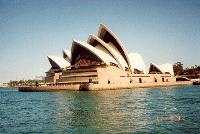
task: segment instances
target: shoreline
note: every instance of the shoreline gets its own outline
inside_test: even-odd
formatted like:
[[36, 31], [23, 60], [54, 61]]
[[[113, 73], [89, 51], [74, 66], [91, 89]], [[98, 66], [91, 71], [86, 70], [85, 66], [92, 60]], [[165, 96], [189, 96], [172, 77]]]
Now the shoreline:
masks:
[[18, 87], [18, 91], [21, 92], [44, 92], [61, 91], [92, 91], [109, 90], [113, 90], [126, 89], [143, 88], [150, 88], [163, 87], [180, 86], [184, 86], [193, 85], [193, 82], [191, 81], [183, 81], [179, 82], [174, 82], [156, 83], [139, 83], [121, 84], [86, 84], [82, 85], [78, 84], [62, 86], [50, 86], [26, 87]]

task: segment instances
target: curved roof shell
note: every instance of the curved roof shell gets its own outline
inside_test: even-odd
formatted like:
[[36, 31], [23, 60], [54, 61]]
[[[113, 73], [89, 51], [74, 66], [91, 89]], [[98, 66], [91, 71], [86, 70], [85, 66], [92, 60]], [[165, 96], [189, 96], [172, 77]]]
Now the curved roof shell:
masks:
[[70, 62], [66, 61], [64, 58], [56, 56], [47, 56], [47, 58], [48, 58], [50, 63], [52, 67], [60, 69], [60, 68], [64, 68], [70, 66]]
[[172, 75], [174, 75], [173, 66], [172, 64], [168, 63], [160, 65], [160, 67], [164, 72], [168, 72]]
[[143, 60], [140, 54], [136, 53], [131, 53], [127, 56], [129, 56], [129, 58], [131, 66], [132, 73], [134, 73], [134, 69], [138, 69], [140, 71], [144, 71], [142, 72], [146, 73], [145, 69], [145, 65]]
[[173, 67], [172, 64], [168, 63], [160, 65], [156, 65], [155, 63], [150, 63], [149, 74], [152, 66], [156, 68], [156, 69], [160, 71], [160, 73], [167, 73], [167, 72], [171, 74], [172, 75], [174, 75]]
[[[108, 65], [110, 65], [110, 62], [116, 64], [117, 66], [117, 63], [114, 58], [107, 54], [99, 50], [87, 43], [74, 40], [73, 40], [71, 52], [72, 56], [71, 54], [71, 65], [74, 65], [75, 64], [77, 59], [80, 55], [80, 48], [84, 48], [85, 49], [97, 58], [97, 60], [98, 60], [107, 64]], [[84, 54], [87, 55], [89, 54]], [[91, 58], [93, 57], [88, 57]]]
[[71, 51], [63, 49], [62, 50], [64, 60], [65, 59], [69, 62], [70, 62], [71, 52]]
[[99, 50], [100, 50], [114, 58], [118, 64], [118, 67], [122, 69], [124, 68], [121, 66], [121, 64], [116, 55], [118, 55], [114, 53], [116, 52], [111, 49], [109, 45], [99, 38], [93, 35], [90, 35], [87, 42], [91, 45]]
[[100, 24], [98, 35], [98, 37], [108, 44], [110, 46], [122, 56], [125, 61], [127, 65], [126, 65], [129, 71], [131, 71], [131, 68], [129, 58], [127, 53], [122, 43], [121, 42], [114, 33], [105, 26], [106, 25]]

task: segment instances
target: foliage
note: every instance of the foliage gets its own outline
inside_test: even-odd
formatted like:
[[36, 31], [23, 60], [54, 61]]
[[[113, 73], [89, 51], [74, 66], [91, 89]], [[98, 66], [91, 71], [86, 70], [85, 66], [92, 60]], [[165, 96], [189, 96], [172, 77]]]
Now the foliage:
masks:
[[183, 73], [183, 64], [180, 63], [182, 62], [178, 62], [174, 64], [173, 67], [174, 71], [174, 75], [179, 75], [182, 71]]
[[180, 63], [182, 62], [178, 62], [174, 64], [173, 67], [174, 71], [174, 75], [188, 75], [189, 78], [189, 74], [191, 76], [192, 74], [195, 79], [197, 77], [198, 78], [200, 74], [200, 66], [198, 66], [196, 65], [190, 68], [183, 69], [183, 64]]
[[10, 86], [11, 87], [26, 86], [36, 86], [36, 81], [39, 85], [39, 83], [45, 83], [45, 81], [43, 80], [29, 80], [25, 81], [22, 80], [18, 81], [10, 81], [10, 83], [8, 83]]

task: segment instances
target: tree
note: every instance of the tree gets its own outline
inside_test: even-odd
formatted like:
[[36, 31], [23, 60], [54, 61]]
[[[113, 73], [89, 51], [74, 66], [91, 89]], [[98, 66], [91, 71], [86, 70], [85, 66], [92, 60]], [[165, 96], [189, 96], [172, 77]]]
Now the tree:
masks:
[[198, 65], [197, 70], [200, 71], [200, 66], [199, 67]]
[[174, 75], [179, 75], [182, 71], [183, 73], [183, 64], [180, 63], [182, 62], [178, 62], [174, 64], [173, 67], [174, 71]]

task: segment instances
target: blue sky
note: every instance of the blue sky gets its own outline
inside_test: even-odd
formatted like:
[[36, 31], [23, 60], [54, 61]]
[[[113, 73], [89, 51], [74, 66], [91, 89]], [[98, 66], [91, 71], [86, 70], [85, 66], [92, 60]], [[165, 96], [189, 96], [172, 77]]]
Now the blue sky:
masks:
[[79, 41], [87, 42], [89, 34], [97, 35], [100, 23], [105, 25], [116, 34], [125, 47], [128, 53], [137, 53], [141, 54], [146, 66], [147, 71], [150, 63], [152, 62], [158, 65], [166, 63], [170, 63], [173, 64], [179, 61], [183, 63], [184, 68], [196, 65], [200, 66], [200, 0], [115, 0], [103, 1], [97, 0], [91, 1], [81, 0], [54, 0], [56, 1], [46, 0], [39, 1], [31, 0], [1, 0], [0, 3], [0, 49], [0, 83], [5, 83], [11, 80], [33, 79], [37, 76], [45, 76], [45, 72], [49, 70], [51, 66], [47, 58], [47, 55], [51, 55], [62, 56], [62, 49], [71, 49], [72, 39], [75, 39]]

